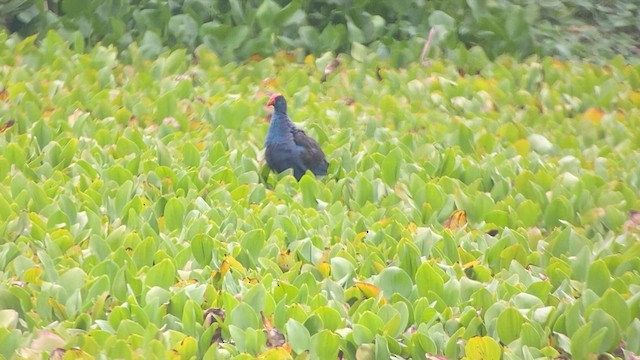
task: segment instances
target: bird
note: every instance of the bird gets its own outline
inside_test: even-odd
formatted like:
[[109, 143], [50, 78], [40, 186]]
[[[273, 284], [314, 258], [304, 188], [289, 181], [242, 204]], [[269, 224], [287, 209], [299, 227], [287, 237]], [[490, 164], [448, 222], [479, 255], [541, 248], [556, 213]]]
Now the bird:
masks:
[[265, 140], [265, 157], [268, 167], [275, 172], [280, 173], [288, 169], [293, 169], [293, 174], [298, 182], [309, 169], [315, 176], [320, 176], [327, 175], [328, 166], [329, 164], [324, 153], [316, 140], [310, 137], [302, 130], [297, 128], [290, 119], [287, 113], [287, 104], [283, 95], [279, 93], [273, 93], [268, 101], [267, 106], [273, 106], [274, 110], [272, 115], [270, 125]]

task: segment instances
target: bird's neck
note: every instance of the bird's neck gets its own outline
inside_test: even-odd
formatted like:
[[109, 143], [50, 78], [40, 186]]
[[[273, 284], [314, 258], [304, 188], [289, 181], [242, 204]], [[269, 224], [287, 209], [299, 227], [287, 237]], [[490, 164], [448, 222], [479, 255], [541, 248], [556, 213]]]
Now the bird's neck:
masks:
[[286, 113], [275, 111], [272, 116], [270, 126], [265, 140], [265, 144], [271, 144], [289, 142], [293, 140], [293, 135], [291, 131], [293, 125]]

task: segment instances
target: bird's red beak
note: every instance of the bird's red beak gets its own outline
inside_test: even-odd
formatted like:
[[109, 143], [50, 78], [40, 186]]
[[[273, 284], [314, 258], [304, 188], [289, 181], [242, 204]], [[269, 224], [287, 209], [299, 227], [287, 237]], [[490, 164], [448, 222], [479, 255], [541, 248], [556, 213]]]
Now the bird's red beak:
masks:
[[272, 106], [274, 105], [277, 98], [281, 96], [283, 96], [279, 93], [276, 93], [272, 94], [267, 104], [267, 106]]

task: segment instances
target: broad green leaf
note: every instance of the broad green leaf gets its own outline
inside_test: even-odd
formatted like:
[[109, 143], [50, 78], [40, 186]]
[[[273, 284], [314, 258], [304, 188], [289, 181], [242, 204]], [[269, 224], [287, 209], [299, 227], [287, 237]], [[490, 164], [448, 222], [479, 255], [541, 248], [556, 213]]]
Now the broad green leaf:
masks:
[[[602, 332], [602, 339], [598, 342], [598, 346], [594, 352], [601, 353], [613, 351], [619, 344], [621, 339], [621, 330], [619, 325], [615, 319], [604, 311], [600, 309], [595, 309], [589, 316], [589, 320], [597, 331]], [[597, 336], [594, 333], [594, 338]], [[595, 340], [593, 338], [590, 342]]]
[[318, 187], [317, 183], [314, 178], [310, 175], [306, 175], [301, 178], [299, 183], [302, 196], [302, 201], [303, 205], [307, 207], [311, 207], [315, 208], [317, 205], [317, 193]]
[[352, 331], [353, 339], [356, 345], [360, 345], [368, 343], [373, 343], [374, 339], [374, 334], [368, 324], [369, 320], [367, 320], [364, 316], [360, 318], [362, 319], [361, 323], [357, 323], [352, 325]]
[[500, 339], [503, 343], [508, 344], [517, 339], [519, 336], [522, 326], [525, 322], [525, 320], [518, 310], [512, 307], [508, 307], [502, 312], [500, 314], [497, 319], [497, 332]]
[[587, 323], [576, 331], [571, 338], [571, 342], [570, 347], [571, 355], [575, 358], [586, 358], [586, 357], [590, 350], [590, 348], [588, 345], [591, 339], [593, 342], [592, 333], [592, 323]]
[[383, 296], [390, 298], [393, 294], [398, 293], [404, 297], [409, 298], [411, 294], [413, 286], [413, 282], [407, 273], [403, 269], [396, 267], [388, 267], [381, 272], [377, 281], [378, 285], [382, 291]]
[[539, 204], [536, 203], [531, 200], [527, 199], [518, 205], [518, 207], [516, 210], [517, 220], [523, 223], [523, 225], [529, 227], [537, 225], [541, 218], [542, 212]]
[[177, 198], [170, 198], [167, 202], [164, 209], [164, 216], [165, 222], [169, 230], [173, 231], [177, 231], [182, 230], [185, 213], [185, 208], [181, 200]]
[[240, 329], [246, 329], [248, 328], [255, 329], [259, 328], [259, 315], [252, 307], [245, 303], [241, 303], [233, 309], [229, 315], [229, 324], [237, 327]]
[[246, 251], [252, 256], [254, 261], [256, 261], [265, 245], [265, 232], [261, 229], [254, 229], [244, 234], [240, 240], [240, 243], [245, 251]]
[[333, 331], [344, 326], [344, 322], [341, 314], [336, 310], [328, 306], [321, 306], [313, 312], [317, 314], [322, 321], [324, 328]]
[[339, 350], [340, 340], [338, 335], [328, 330], [323, 330], [316, 334], [311, 337], [311, 359], [330, 359], [337, 358]]
[[299, 322], [294, 319], [289, 319], [286, 324], [286, 331], [288, 343], [290, 344], [291, 348], [295, 353], [299, 354], [304, 352], [310, 350], [311, 344], [311, 337], [308, 330]]
[[281, 9], [279, 5], [275, 2], [271, 0], [267, 0], [262, 2], [256, 11], [256, 18], [262, 29], [280, 25], [279, 23], [274, 23], [274, 20], [278, 15]]
[[597, 260], [590, 265], [588, 271], [586, 281], [586, 286], [597, 294], [602, 296], [609, 287], [611, 275], [608, 268], [606, 264], [603, 260]]
[[597, 306], [615, 319], [619, 326], [623, 329], [629, 325], [631, 321], [631, 316], [629, 307], [623, 297], [618, 292], [613, 289], [607, 289], [600, 300], [598, 302]]
[[213, 249], [214, 243], [210, 236], [203, 234], [198, 234], [191, 239], [190, 246], [193, 255], [195, 259], [199, 264], [203, 266], [211, 264], [213, 253]]
[[191, 15], [184, 14], [173, 15], [169, 20], [168, 25], [168, 29], [171, 36], [177, 41], [181, 44], [191, 47], [193, 47], [197, 38], [198, 30], [198, 25]]
[[162, 288], [167, 289], [171, 286], [176, 282], [176, 268], [173, 262], [169, 259], [164, 259], [149, 269], [147, 272], [145, 280], [145, 286], [150, 287], [157, 286]]
[[393, 186], [397, 181], [400, 175], [400, 171], [402, 164], [402, 154], [399, 148], [395, 148], [390, 152], [386, 155], [381, 165], [381, 173], [383, 181], [389, 186]]
[[378, 335], [376, 335], [375, 342], [375, 360], [389, 359], [390, 357], [390, 351], [388, 343], [386, 338], [382, 336]]
[[415, 279], [415, 283], [417, 287], [418, 292], [420, 296], [427, 297], [429, 292], [433, 292], [438, 295], [442, 296], [444, 288], [444, 282], [442, 278], [434, 269], [429, 263], [425, 262], [421, 264], [416, 273]]
[[183, 159], [184, 163], [188, 166], [195, 167], [200, 167], [200, 152], [195, 145], [190, 142], [186, 142], [183, 147]]
[[263, 285], [259, 283], [250, 288], [245, 294], [243, 299], [245, 303], [249, 305], [252, 309], [258, 313], [265, 310], [265, 303], [267, 295], [267, 291]]
[[544, 222], [547, 227], [551, 228], [555, 226], [560, 226], [562, 221], [573, 222], [574, 211], [571, 206], [568, 202], [564, 197], [556, 197], [548, 204], [543, 216]]

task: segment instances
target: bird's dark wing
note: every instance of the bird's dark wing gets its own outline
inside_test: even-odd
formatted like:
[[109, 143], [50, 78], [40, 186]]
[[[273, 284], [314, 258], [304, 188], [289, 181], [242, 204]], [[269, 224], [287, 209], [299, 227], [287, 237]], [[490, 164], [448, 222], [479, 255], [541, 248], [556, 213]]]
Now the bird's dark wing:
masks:
[[296, 128], [292, 129], [294, 143], [301, 148], [301, 158], [303, 165], [317, 175], [327, 175], [328, 164], [325, 155], [316, 140], [306, 135], [304, 131]]

